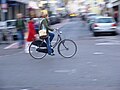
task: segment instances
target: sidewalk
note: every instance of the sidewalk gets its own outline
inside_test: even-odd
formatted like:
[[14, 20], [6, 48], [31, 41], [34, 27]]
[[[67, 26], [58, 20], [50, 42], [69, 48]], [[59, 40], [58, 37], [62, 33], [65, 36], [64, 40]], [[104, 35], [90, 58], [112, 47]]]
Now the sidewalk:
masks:
[[[17, 41], [13, 41], [13, 43], [9, 44], [0, 44], [0, 57], [5, 56], [6, 56], [18, 53], [23, 51], [24, 49], [25, 48], [19, 49], [17, 49], [18, 45]], [[63, 20], [61, 21], [63, 22], [50, 26], [53, 28], [61, 28], [66, 24], [68, 24], [66, 23], [70, 20], [69, 19], [65, 19]]]

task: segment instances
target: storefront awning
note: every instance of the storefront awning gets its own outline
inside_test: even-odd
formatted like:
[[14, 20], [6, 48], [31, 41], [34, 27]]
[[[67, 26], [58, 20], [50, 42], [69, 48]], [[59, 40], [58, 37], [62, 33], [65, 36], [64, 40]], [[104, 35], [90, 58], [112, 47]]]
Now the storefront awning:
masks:
[[38, 4], [37, 6], [37, 2], [33, 1], [29, 1], [27, 9], [28, 8], [39, 9]]
[[10, 1], [14, 1], [26, 4], [30, 3], [29, 2], [29, 0], [7, 0]]

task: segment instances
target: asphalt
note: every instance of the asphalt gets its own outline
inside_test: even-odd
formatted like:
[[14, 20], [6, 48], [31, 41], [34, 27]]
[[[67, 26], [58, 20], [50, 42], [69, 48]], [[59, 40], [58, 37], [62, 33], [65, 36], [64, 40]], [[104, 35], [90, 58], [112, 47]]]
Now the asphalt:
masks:
[[47, 56], [41, 60], [36, 60], [29, 56], [30, 55], [23, 52], [8, 56], [0, 58], [0, 90], [120, 90], [120, 69], [119, 71], [120, 65], [120, 58], [119, 60], [120, 54], [119, 55], [120, 50], [117, 48], [120, 48], [120, 44], [119, 39], [120, 41], [120, 37], [119, 35], [113, 36], [107, 36], [93, 37], [91, 33], [91, 35], [89, 35], [90, 33], [86, 26], [83, 27], [80, 22], [75, 19], [73, 22], [73, 20], [67, 24], [63, 29], [62, 27], [63, 34], [65, 34], [67, 39], [68, 38], [69, 38], [75, 41], [77, 45], [78, 49], [77, 53], [76, 53], [75, 57], [67, 59], [62, 57], [55, 50], [55, 56]]

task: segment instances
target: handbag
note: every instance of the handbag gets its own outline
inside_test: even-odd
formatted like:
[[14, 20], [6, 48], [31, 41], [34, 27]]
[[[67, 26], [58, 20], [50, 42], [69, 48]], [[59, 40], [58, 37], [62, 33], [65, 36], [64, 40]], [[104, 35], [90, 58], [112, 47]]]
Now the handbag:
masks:
[[38, 31], [40, 39], [41, 38], [42, 39], [47, 38], [48, 34], [46, 29], [44, 25], [42, 25], [42, 29]]
[[48, 34], [47, 34], [46, 30], [39, 30], [39, 37], [42, 38], [47, 38]]

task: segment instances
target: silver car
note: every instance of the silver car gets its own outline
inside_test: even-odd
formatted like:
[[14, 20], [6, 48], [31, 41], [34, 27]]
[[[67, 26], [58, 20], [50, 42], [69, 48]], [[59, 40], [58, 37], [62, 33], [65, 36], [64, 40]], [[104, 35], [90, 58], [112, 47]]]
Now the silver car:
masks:
[[15, 19], [13, 20], [8, 20], [0, 22], [0, 31], [2, 38], [5, 34], [6, 37], [10, 37], [10, 35], [12, 39], [14, 36], [17, 37], [16, 25], [14, 24], [16, 24], [16, 20]]
[[101, 33], [110, 33], [117, 34], [117, 25], [114, 19], [112, 18], [114, 17], [109, 17], [99, 16], [101, 17], [96, 17], [93, 24], [92, 25], [92, 29], [94, 36], [96, 36]]

